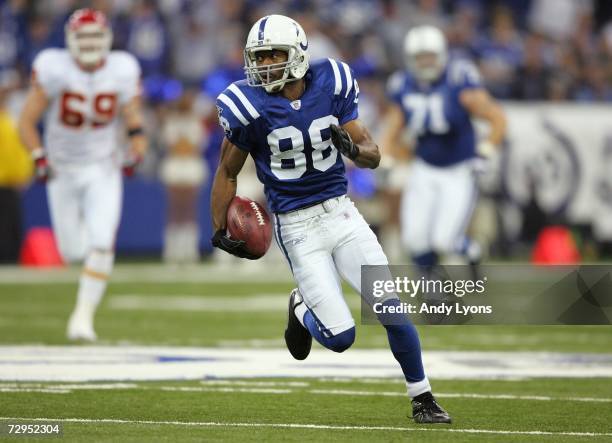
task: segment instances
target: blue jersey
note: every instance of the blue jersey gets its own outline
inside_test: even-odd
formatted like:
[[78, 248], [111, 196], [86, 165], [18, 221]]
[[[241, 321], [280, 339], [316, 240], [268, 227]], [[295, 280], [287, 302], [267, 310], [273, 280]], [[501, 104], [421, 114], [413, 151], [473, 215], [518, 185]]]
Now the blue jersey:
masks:
[[468, 112], [459, 101], [460, 94], [464, 89], [481, 87], [479, 74], [474, 65], [465, 60], [456, 60], [449, 63], [439, 80], [427, 87], [422, 85], [408, 72], [397, 72], [390, 78], [387, 87], [390, 98], [402, 108], [405, 120], [410, 132], [416, 139], [416, 156], [435, 166], [448, 166], [475, 157], [475, 131]]
[[216, 101], [220, 122], [229, 141], [239, 148], [250, 153], [255, 162], [258, 178], [263, 183], [270, 208], [273, 212], [282, 213], [309, 206], [325, 200], [345, 194], [347, 189], [344, 163], [340, 154], [331, 142], [330, 124], [342, 125], [358, 117], [358, 86], [351, 69], [344, 63], [329, 58], [312, 63], [305, 77], [306, 88], [299, 100], [291, 101], [279, 94], [269, 94], [261, 87], [249, 87], [245, 80], [232, 83], [224, 92], [219, 95]]

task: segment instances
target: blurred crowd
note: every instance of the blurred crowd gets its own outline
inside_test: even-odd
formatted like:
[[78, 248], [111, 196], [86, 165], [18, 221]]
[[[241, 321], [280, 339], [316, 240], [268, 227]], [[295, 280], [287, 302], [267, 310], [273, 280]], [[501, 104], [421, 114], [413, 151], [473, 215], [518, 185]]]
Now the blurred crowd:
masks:
[[[347, 60], [356, 73], [373, 106], [361, 111], [375, 119], [384, 107], [384, 83], [390, 73], [403, 67], [403, 37], [410, 27], [423, 24], [437, 25], [446, 31], [452, 54], [470, 57], [478, 62], [486, 86], [497, 98], [518, 100], [612, 101], [612, 3], [604, 0], [221, 0], [58, 0], [47, 2], [28, 0], [0, 0], [0, 85], [6, 89], [26, 87], [32, 60], [43, 48], [64, 46], [64, 23], [75, 8], [87, 6], [104, 11], [111, 20], [114, 36], [114, 48], [124, 49], [135, 55], [142, 66], [144, 93], [156, 118], [161, 118], [185, 94], [197, 96], [194, 105], [202, 115], [209, 130], [215, 126], [213, 100], [230, 82], [244, 77], [242, 50], [248, 28], [261, 16], [272, 13], [289, 14], [302, 24], [309, 38], [311, 58], [330, 57]], [[205, 132], [202, 136], [202, 144], [218, 143]], [[162, 128], [156, 121], [151, 127]]]
[[142, 66], [144, 93], [150, 109], [150, 127], [161, 132], [154, 140], [163, 141], [163, 123], [168, 112], [186, 105], [204, 121], [204, 131], [197, 135], [209, 162], [215, 164], [220, 135], [216, 129], [214, 98], [231, 82], [244, 77], [242, 50], [248, 29], [259, 17], [272, 13], [288, 14], [301, 23], [308, 35], [311, 58], [330, 57], [346, 60], [355, 71], [363, 91], [362, 116], [377, 134], [385, 104], [385, 82], [390, 73], [403, 67], [403, 37], [411, 26], [433, 23], [446, 31], [452, 54], [473, 58], [478, 63], [486, 86], [497, 98], [516, 100], [567, 100], [592, 102], [612, 100], [612, 2], [603, 0], [243, 0], [57, 0], [46, 2], [30, 0], [0, 0], [0, 91], [22, 90], [27, 86], [31, 64], [37, 53], [45, 47], [64, 47], [64, 23], [75, 8], [87, 6], [104, 11], [110, 19], [114, 33], [114, 48], [124, 49], [135, 55]]
[[270, 13], [283, 13], [292, 16], [302, 24], [310, 40], [312, 57], [337, 57], [348, 61], [360, 76], [384, 76], [402, 66], [402, 39], [408, 27], [421, 24], [437, 25], [446, 31], [453, 52], [472, 57], [478, 61], [486, 84], [497, 97], [504, 99], [606, 101], [612, 99], [612, 4], [604, 0], [277, 0], [57, 0], [46, 2], [27, 0], [0, 0], [0, 71], [4, 77], [27, 72], [34, 57], [42, 48], [63, 45], [63, 26], [69, 13], [77, 7], [90, 6], [104, 11], [111, 18], [115, 39], [114, 46], [132, 52], [140, 60], [151, 98], [165, 100], [178, 90], [164, 83], [171, 78], [214, 95], [227, 81], [242, 77], [242, 48], [247, 30], [257, 18]]
[[[140, 174], [158, 178], [179, 195], [185, 195], [185, 187], [208, 186], [218, 160], [218, 151], [223, 133], [218, 127], [214, 99], [231, 82], [243, 78], [243, 45], [250, 26], [260, 17], [272, 13], [288, 14], [302, 24], [308, 37], [311, 58], [332, 57], [347, 61], [355, 71], [361, 86], [360, 116], [378, 137], [382, 131], [381, 117], [385, 110], [385, 83], [391, 72], [404, 67], [403, 38], [409, 27], [425, 24], [440, 26], [447, 35], [452, 55], [469, 57], [478, 63], [485, 84], [495, 97], [507, 100], [527, 100], [601, 102], [612, 101], [612, 2], [603, 0], [195, 0], [56, 0], [45, 2], [30, 0], [0, 0], [0, 104], [15, 115], [24, 96], [33, 59], [43, 48], [64, 46], [64, 25], [72, 10], [81, 7], [91, 7], [104, 11], [111, 21], [114, 35], [113, 48], [126, 50], [136, 56], [142, 66], [148, 130], [153, 145]], [[367, 171], [353, 170], [349, 172], [351, 193], [365, 202], [380, 189], [380, 179]], [[176, 251], [184, 250], [183, 244], [193, 243], [193, 204], [195, 197], [192, 192], [185, 200], [176, 202], [175, 218], [184, 225], [183, 240], [176, 243]], [[187, 184], [174, 173], [191, 162], [193, 169]], [[239, 193], [257, 186], [254, 175], [246, 175]], [[371, 208], [372, 219], [381, 211]]]

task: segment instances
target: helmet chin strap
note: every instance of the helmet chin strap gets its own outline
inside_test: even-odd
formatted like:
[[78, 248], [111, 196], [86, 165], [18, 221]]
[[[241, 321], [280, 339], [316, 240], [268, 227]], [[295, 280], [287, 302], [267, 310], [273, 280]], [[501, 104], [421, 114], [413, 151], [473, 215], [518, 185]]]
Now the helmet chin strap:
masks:
[[286, 83], [281, 83], [274, 85], [270, 85], [264, 86], [264, 89], [269, 93], [273, 93], [280, 92], [283, 88], [285, 84]]
[[263, 86], [266, 92], [273, 93], [280, 92], [288, 82], [289, 83], [299, 80], [291, 75], [290, 71], [288, 71], [282, 75], [284, 77], [286, 74], [286, 78], [283, 78], [274, 81], [269, 84], [263, 84], [259, 86]]
[[289, 79], [288, 76], [289, 75], [286, 71], [283, 75], [283, 77], [287, 76], [285, 77], [287, 78], [280, 78], [280, 79], [273, 81], [268, 84], [264, 84], [263, 86], [266, 91], [270, 93], [274, 93], [278, 92], [282, 90]]
[[[282, 81], [282, 83], [272, 85], [264, 86], [267, 92], [280, 92], [288, 83], [292, 83], [297, 81], [301, 79], [293, 77], [288, 77], [288, 78]], [[301, 93], [303, 93], [305, 89], [305, 85], [304, 83]], [[267, 89], [270, 88], [270, 90]]]

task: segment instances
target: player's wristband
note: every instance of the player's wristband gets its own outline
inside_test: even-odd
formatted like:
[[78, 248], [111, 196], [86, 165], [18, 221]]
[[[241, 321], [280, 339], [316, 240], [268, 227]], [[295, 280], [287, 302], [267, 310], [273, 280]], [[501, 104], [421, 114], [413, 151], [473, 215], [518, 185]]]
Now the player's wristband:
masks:
[[144, 131], [142, 127], [138, 127], [130, 129], [127, 132], [128, 137], [132, 137], [145, 134], [144, 133]]
[[31, 151], [31, 156], [34, 161], [36, 161], [42, 158], [45, 158], [46, 156], [44, 149], [40, 147], [38, 147]]
[[485, 158], [489, 158], [493, 157], [496, 153], [497, 151], [497, 147], [491, 141], [487, 140], [481, 140], [477, 145], [477, 153], [481, 156]]

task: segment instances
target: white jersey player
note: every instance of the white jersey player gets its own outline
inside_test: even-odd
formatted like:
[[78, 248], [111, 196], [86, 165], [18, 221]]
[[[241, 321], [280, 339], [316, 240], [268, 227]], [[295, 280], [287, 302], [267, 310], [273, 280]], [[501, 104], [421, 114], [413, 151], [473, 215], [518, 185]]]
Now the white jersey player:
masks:
[[[20, 130], [23, 141], [32, 152], [38, 178], [47, 181], [47, 192], [53, 228], [61, 254], [66, 262], [85, 261], [79, 285], [76, 306], [69, 321], [67, 334], [69, 339], [95, 340], [96, 336], [93, 326], [94, 313], [104, 293], [114, 260], [114, 241], [120, 217], [122, 194], [122, 162], [125, 174], [130, 174], [145, 152], [147, 144], [142, 127], [142, 118], [139, 101], [140, 83], [140, 67], [133, 56], [123, 51], [111, 51], [112, 33], [105, 17], [101, 12], [83, 8], [73, 13], [66, 26], [66, 40], [68, 49], [45, 49], [37, 56], [33, 63], [32, 82], [20, 120]], [[130, 147], [124, 162], [118, 143], [118, 117], [121, 113], [130, 139]], [[44, 114], [44, 142], [40, 138], [36, 126]]]

